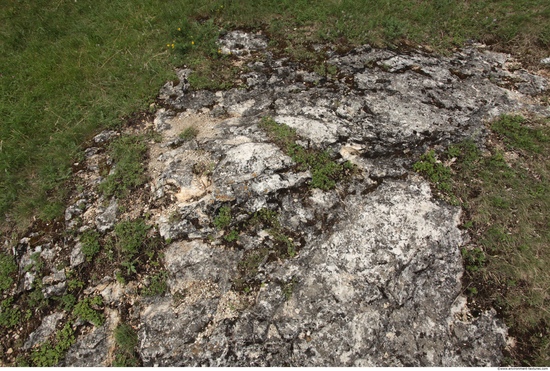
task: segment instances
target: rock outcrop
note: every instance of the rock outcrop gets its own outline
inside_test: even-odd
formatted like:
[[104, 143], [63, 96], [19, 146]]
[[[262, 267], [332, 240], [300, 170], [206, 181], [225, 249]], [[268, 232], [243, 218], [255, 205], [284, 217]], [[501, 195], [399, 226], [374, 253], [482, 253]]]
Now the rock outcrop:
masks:
[[[459, 228], [461, 210], [434, 197], [428, 183], [410, 170], [413, 164], [426, 149], [471, 139], [483, 147], [486, 122], [505, 113], [526, 111], [549, 116], [549, 110], [537, 104], [537, 95], [549, 88], [546, 79], [518, 68], [507, 55], [486, 51], [475, 45], [446, 58], [416, 51], [403, 54], [364, 46], [342, 56], [328, 50], [322, 75], [287, 59], [272, 56], [262, 36], [240, 32], [227, 34], [221, 42], [222, 52], [241, 58], [243, 87], [223, 91], [189, 91], [186, 78], [190, 70], [178, 70], [179, 81], [166, 84], [159, 94], [161, 106], [149, 124], [162, 138], [149, 144], [149, 183], [128, 214], [140, 215], [146, 212], [168, 245], [163, 260], [168, 276], [168, 294], [161, 296], [141, 298], [133, 285], [122, 286], [112, 279], [88, 290], [102, 295], [109, 315], [106, 324], [80, 336], [67, 355], [64, 365], [98, 366], [112, 357], [112, 332], [120, 318], [116, 309], [131, 306], [129, 317], [139, 333], [138, 355], [146, 366], [499, 366], [508, 331], [491, 310], [475, 317], [469, 313], [461, 285], [463, 266], [460, 251], [469, 238]], [[294, 158], [260, 126], [264, 116], [296, 130], [296, 144], [310, 151], [328, 151], [338, 166], [353, 164], [353, 170], [331, 190], [310, 188], [314, 168], [299, 167]], [[92, 229], [106, 234], [120, 217], [115, 201], [82, 192], [66, 212], [67, 226], [78, 215]], [[96, 151], [89, 151], [87, 175], [91, 182], [101, 183]], [[68, 250], [73, 267], [85, 261], [76, 243]], [[230, 218], [222, 229], [215, 220], [225, 206], [230, 210]], [[191, 140], [182, 140], [179, 134], [192, 127], [197, 131]], [[95, 142], [108, 141], [116, 135], [107, 131]], [[27, 343], [33, 343], [42, 336], [44, 325]]]

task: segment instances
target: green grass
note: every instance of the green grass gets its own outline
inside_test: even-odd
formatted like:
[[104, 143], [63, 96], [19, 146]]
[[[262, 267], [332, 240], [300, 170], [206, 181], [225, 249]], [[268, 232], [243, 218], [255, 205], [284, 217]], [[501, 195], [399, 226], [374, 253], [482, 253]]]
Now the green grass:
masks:
[[457, 161], [450, 167], [433, 161], [437, 156], [431, 152], [421, 160], [423, 169], [430, 168], [425, 174], [440, 190], [441, 176], [432, 177], [430, 164], [446, 168], [436, 172], [443, 174], [448, 186], [444, 190], [444, 198], [458, 200], [465, 210], [468, 217], [464, 224], [472, 234], [474, 247], [462, 250], [466, 272], [466, 290], [476, 303], [497, 308], [510, 328], [510, 334], [516, 338], [518, 346], [511, 355], [511, 364], [530, 366], [548, 366], [550, 362], [550, 314], [548, 310], [550, 303], [550, 184], [550, 126], [548, 120], [536, 119], [505, 115], [490, 125], [494, 138], [488, 153], [482, 153], [471, 141], [452, 146], [439, 156], [444, 163], [454, 157]]
[[[153, 0], [58, 0], [0, 0], [0, 118], [0, 230], [24, 231], [34, 218], [48, 220], [62, 216], [70, 187], [71, 165], [83, 158], [83, 142], [102, 129], [120, 127], [124, 117], [149, 108], [165, 81], [175, 78], [173, 66], [187, 65], [196, 71], [188, 77], [193, 89], [224, 89], [234, 86], [237, 72], [233, 57], [220, 55], [214, 41], [228, 29], [262, 30], [269, 38], [270, 46], [276, 54], [284, 53], [323, 76], [335, 75], [335, 69], [325, 63], [323, 52], [313, 51], [312, 44], [325, 42], [333, 43], [340, 52], [363, 43], [392, 47], [406, 42], [427, 45], [445, 54], [468, 39], [484, 41], [532, 63], [548, 55], [550, 48], [550, 5], [547, 0], [414, 1], [358, 0], [320, 0], [316, 2], [301, 0], [260, 1], [200, 0], [167, 1]], [[464, 252], [473, 281], [505, 285], [497, 294], [471, 287], [501, 306], [512, 329], [531, 348], [515, 358], [518, 363], [543, 365], [548, 362], [547, 284], [544, 266], [548, 267], [548, 159], [547, 128], [515, 115], [496, 122], [492, 129], [501, 136], [502, 145], [485, 158], [467, 143], [422, 160], [439, 172], [437, 159], [460, 158], [452, 168], [450, 185], [453, 197], [467, 208], [472, 220], [467, 221], [470, 230], [479, 234], [480, 252]], [[146, 155], [144, 137], [124, 136], [109, 145], [109, 153], [114, 160], [113, 175], [102, 174], [106, 179], [101, 188], [105, 195], [123, 197], [146, 181], [142, 162]], [[151, 240], [147, 237], [141, 245], [132, 238], [132, 233], [142, 237], [143, 225], [119, 227], [112, 240], [111, 258], [129, 270], [153, 265]], [[325, 153], [313, 154], [296, 145], [287, 147], [299, 165], [312, 170], [312, 185], [330, 190], [340, 171]], [[8, 255], [0, 255], [0, 288], [7, 291], [15, 277]], [[2, 303], [1, 321], [11, 326], [21, 315], [19, 306], [7, 298]], [[284, 145], [294, 143], [295, 132], [281, 126], [277, 135]], [[85, 284], [83, 276], [68, 279], [69, 291], [76, 296]], [[506, 164], [504, 150], [520, 152], [520, 161]], [[104, 258], [92, 242], [89, 252], [93, 259]], [[40, 271], [42, 262], [37, 259], [29, 269]], [[194, 169], [201, 173], [211, 172], [211, 165]], [[69, 297], [64, 305], [68, 310], [76, 304]], [[121, 355], [120, 363], [133, 362]], [[286, 241], [276, 241], [284, 248]]]
[[123, 197], [127, 196], [129, 192], [144, 184], [147, 179], [143, 162], [145, 156], [147, 152], [147, 147], [142, 136], [124, 136], [112, 142], [109, 148], [109, 153], [115, 164], [114, 171], [110, 174], [106, 174], [106, 178], [100, 185], [100, 190], [108, 197], [112, 196]]
[[427, 44], [438, 50], [447, 50], [469, 39], [477, 39], [512, 48], [525, 58], [535, 60], [547, 52], [550, 45], [550, 6], [546, 0], [491, 1], [461, 2], [447, 0], [390, 2], [383, 0], [320, 0], [313, 5], [305, 0], [260, 1], [244, 0], [236, 2], [227, 0], [162, 2], [158, 0], [71, 1], [23, 0], [3, 0], [0, 18], [0, 110], [2, 120], [0, 134], [0, 216], [8, 214], [21, 230], [34, 215], [47, 220], [61, 215], [69, 187], [61, 186], [71, 174], [71, 164], [81, 156], [81, 143], [102, 128], [119, 126], [121, 117], [146, 108], [166, 80], [174, 77], [172, 66], [185, 64], [197, 70], [189, 79], [195, 88], [226, 88], [232, 86], [236, 70], [229, 57], [221, 57], [214, 42], [223, 29], [242, 28], [255, 30], [262, 29], [270, 36], [271, 45], [299, 60], [313, 61], [318, 67], [320, 55], [311, 49], [311, 43], [329, 41], [343, 48], [360, 44], [391, 45], [406, 39], [416, 43]]
[[115, 354], [115, 358], [113, 362], [113, 367], [135, 367], [139, 365], [139, 361], [135, 355], [135, 348], [138, 344], [138, 336], [134, 329], [129, 324], [122, 323], [115, 329], [114, 334], [116, 346]]
[[179, 138], [185, 141], [189, 141], [190, 140], [195, 139], [199, 132], [199, 131], [197, 128], [193, 127], [187, 127], [181, 134], [180, 132]]

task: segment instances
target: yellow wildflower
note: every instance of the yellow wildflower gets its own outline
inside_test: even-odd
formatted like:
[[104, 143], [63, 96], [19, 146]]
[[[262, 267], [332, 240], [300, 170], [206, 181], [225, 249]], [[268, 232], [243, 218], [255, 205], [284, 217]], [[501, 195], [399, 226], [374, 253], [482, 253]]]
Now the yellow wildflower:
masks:
[[170, 47], [170, 44], [165, 45], [168, 47]]
[[176, 29], [179, 31], [181, 31], [181, 28]]
[[191, 43], [193, 46], [195, 44], [193, 40]]
[[174, 48], [175, 46], [175, 44], [171, 44], [171, 47]]

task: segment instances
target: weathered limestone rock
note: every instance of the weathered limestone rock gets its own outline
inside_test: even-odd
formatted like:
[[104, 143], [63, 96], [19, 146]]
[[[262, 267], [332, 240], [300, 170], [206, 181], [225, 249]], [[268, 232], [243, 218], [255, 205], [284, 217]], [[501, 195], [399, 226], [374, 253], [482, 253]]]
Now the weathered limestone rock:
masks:
[[29, 337], [23, 346], [23, 349], [28, 349], [41, 344], [45, 342], [51, 334], [53, 334], [56, 330], [57, 323], [65, 316], [63, 312], [56, 312], [44, 318], [41, 324]]
[[[153, 126], [163, 139], [150, 145], [151, 204], [146, 207], [161, 236], [172, 241], [164, 253], [169, 289], [168, 295], [142, 299], [112, 283], [96, 288], [112, 308], [131, 305], [130, 318], [140, 324], [138, 353], [144, 366], [498, 366], [502, 360], [508, 330], [492, 310], [475, 317], [469, 312], [460, 288], [463, 267], [460, 249], [468, 239], [458, 228], [461, 210], [433, 197], [428, 183], [410, 171], [413, 163], [426, 149], [471, 139], [483, 147], [487, 121], [506, 113], [524, 111], [550, 116], [549, 108], [538, 105], [536, 95], [548, 89], [548, 81], [519, 68], [508, 55], [470, 47], [445, 58], [418, 52], [405, 54], [363, 46], [345, 55], [328, 54], [326, 63], [339, 71], [322, 77], [287, 59], [275, 59], [266, 50], [265, 37], [234, 31], [220, 41], [221, 52], [236, 55], [247, 67], [240, 77], [246, 85], [226, 91], [188, 91], [187, 70], [178, 70], [178, 80], [166, 84], [159, 94], [163, 107], [156, 113]], [[258, 122], [266, 115], [295, 129], [304, 148], [333, 152], [337, 162], [350, 161], [358, 167], [352, 177], [329, 191], [309, 188], [313, 171], [300, 169], [261, 129]], [[108, 325], [81, 336], [67, 356], [66, 365], [107, 365], [113, 345], [109, 333], [119, 321], [115, 309], [111, 309]], [[115, 200], [92, 221], [103, 234], [109, 231], [117, 219]], [[222, 206], [232, 206], [230, 227], [219, 232], [213, 223]], [[250, 219], [260, 210], [268, 210], [276, 222], [255, 225]], [[177, 138], [189, 126], [198, 129], [196, 137], [186, 141]], [[77, 249], [70, 263], [79, 261]], [[78, 214], [71, 208], [66, 215]], [[253, 52], [255, 60], [245, 59]]]
[[82, 367], [106, 367], [111, 365], [111, 358], [110, 351], [114, 346], [113, 332], [120, 321], [119, 315], [116, 310], [106, 309], [106, 323], [100, 327], [94, 327], [89, 332], [79, 336], [76, 343], [71, 347], [67, 353], [64, 361], [60, 364], [61, 366]]
[[113, 228], [116, 221], [117, 213], [117, 209], [118, 207], [116, 199], [112, 199], [107, 207], [98, 211], [98, 214], [96, 218], [96, 225], [98, 230], [103, 233]]

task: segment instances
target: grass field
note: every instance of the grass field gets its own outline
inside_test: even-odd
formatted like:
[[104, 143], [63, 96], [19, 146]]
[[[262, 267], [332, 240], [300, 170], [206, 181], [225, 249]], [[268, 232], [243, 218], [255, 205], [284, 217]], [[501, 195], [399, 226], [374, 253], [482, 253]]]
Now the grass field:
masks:
[[[185, 0], [177, 1], [145, 0], [0, 0], [0, 224], [2, 233], [21, 232], [35, 219], [48, 220], [62, 216], [72, 164], [82, 158], [83, 142], [103, 129], [122, 125], [124, 118], [150, 107], [163, 83], [175, 78], [174, 67], [185, 64], [197, 70], [190, 80], [194, 88], [226, 88], [231, 86], [231, 63], [218, 55], [215, 40], [222, 31], [238, 28], [262, 30], [268, 35], [272, 46], [296, 59], [305, 60], [311, 57], [310, 44], [314, 42], [337, 43], [343, 50], [364, 43], [395, 48], [402, 46], [424, 45], [440, 53], [447, 53], [469, 40], [483, 41], [496, 49], [513, 53], [529, 66], [535, 66], [541, 58], [550, 56], [550, 2], [546, 0], [431, 0], [390, 1], [386, 0]], [[548, 304], [546, 280], [534, 288], [524, 284], [542, 276], [539, 265], [549, 267], [548, 232], [539, 239], [528, 225], [538, 223], [548, 230], [548, 211], [538, 204], [520, 212], [515, 203], [528, 204], [527, 198], [507, 199], [499, 194], [486, 202], [493, 207], [471, 207], [471, 224], [482, 231], [484, 254], [464, 252], [466, 261], [479, 266], [477, 271], [469, 270], [473, 277], [487, 282], [514, 283], [518, 288], [499, 298], [510, 323], [518, 333], [533, 333], [533, 340], [525, 348], [530, 362], [541, 365], [548, 361], [548, 317], [532, 317], [533, 312], [546, 313]], [[490, 212], [513, 211], [533, 240], [512, 243], [507, 236], [511, 221], [502, 221], [502, 229], [483, 228], [492, 217]], [[524, 156], [540, 156], [525, 166], [539, 166], [547, 177], [548, 157], [536, 153]], [[537, 198], [548, 194], [547, 187], [532, 189]], [[524, 287], [535, 296], [523, 297], [516, 291]], [[517, 354], [513, 363], [522, 365], [524, 355]], [[530, 219], [532, 207], [537, 207], [537, 221]], [[471, 173], [464, 167], [464, 176], [484, 173], [478, 169]], [[515, 263], [523, 267], [521, 271], [514, 271]], [[520, 183], [529, 177], [523, 174]], [[523, 263], [512, 260], [513, 255]], [[531, 301], [533, 306], [521, 304]]]
[[305, 1], [301, 0], [266, 1], [193, 0], [171, 1], [149, 0], [134, 1], [44, 0], [0, 0], [0, 118], [0, 215], [24, 227], [33, 216], [45, 219], [54, 218], [62, 213], [65, 188], [61, 186], [70, 174], [71, 165], [81, 154], [81, 143], [99, 130], [121, 124], [121, 117], [148, 108], [163, 82], [173, 77], [172, 67], [185, 63], [198, 68], [195, 85], [213, 87], [212, 76], [220, 87], [227, 74], [212, 71], [223, 71], [223, 60], [216, 58], [214, 40], [221, 30], [239, 27], [267, 30], [275, 43], [296, 57], [307, 57], [306, 44], [313, 41], [337, 42], [345, 47], [365, 43], [391, 46], [405, 41], [429, 45], [436, 50], [447, 51], [469, 39], [477, 39], [515, 50], [525, 58], [535, 60], [550, 49], [550, 6], [546, 0], [500, 1], [464, 1], [436, 0], [432, 1], [340, 0]]

